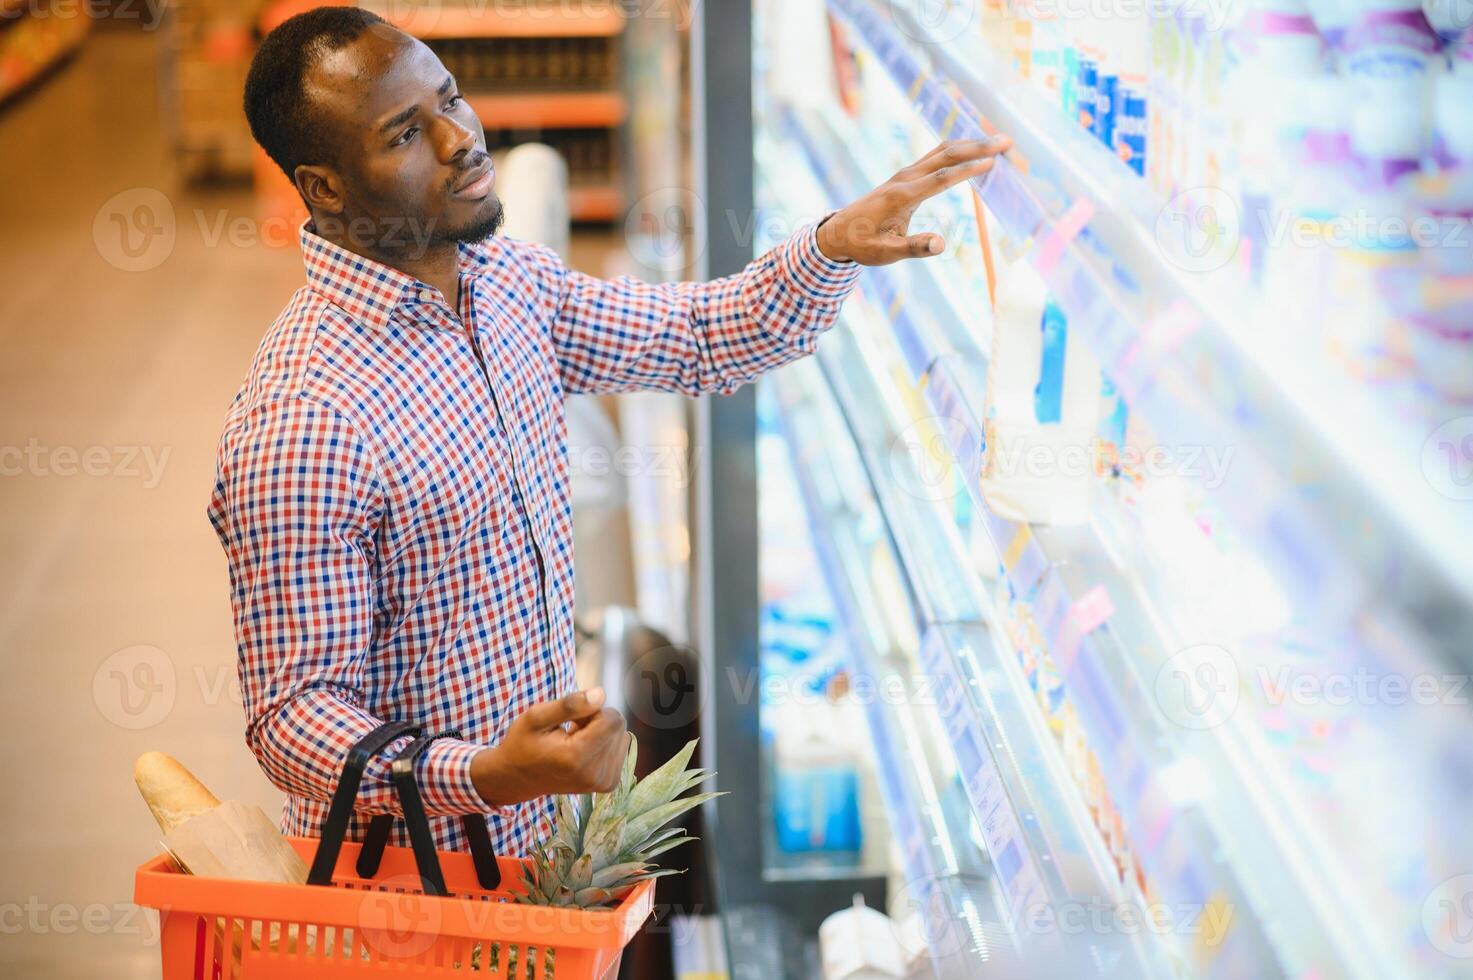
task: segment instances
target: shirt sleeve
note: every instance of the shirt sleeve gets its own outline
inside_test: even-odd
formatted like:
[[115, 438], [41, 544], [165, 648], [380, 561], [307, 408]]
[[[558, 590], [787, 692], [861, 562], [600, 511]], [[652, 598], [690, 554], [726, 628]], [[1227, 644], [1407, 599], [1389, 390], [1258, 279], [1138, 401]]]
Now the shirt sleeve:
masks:
[[[285, 397], [255, 408], [221, 445], [209, 515], [228, 558], [248, 745], [271, 782], [288, 794], [319, 800], [330, 800], [350, 748], [385, 720], [364, 708], [362, 679], [370, 658], [376, 600], [374, 574], [375, 532], [383, 512], [384, 495], [368, 450], [347, 422], [332, 410], [301, 397]], [[482, 746], [453, 739], [436, 740], [416, 762], [426, 811], [434, 815], [505, 810], [485, 803], [471, 781], [470, 760]], [[356, 809], [373, 813], [402, 813], [389, 778], [390, 759], [409, 743], [407, 736], [369, 763], [360, 788]]]
[[653, 285], [624, 276], [609, 282], [568, 269], [551, 249], [523, 244], [539, 283], [564, 388], [571, 393], [610, 393], [653, 388], [689, 394], [728, 393], [767, 371], [811, 352], [818, 336], [833, 324], [860, 271], [857, 263], [829, 260], [817, 247], [816, 224], [805, 227], [786, 242], [752, 261], [741, 273], [704, 283], [687, 282]]

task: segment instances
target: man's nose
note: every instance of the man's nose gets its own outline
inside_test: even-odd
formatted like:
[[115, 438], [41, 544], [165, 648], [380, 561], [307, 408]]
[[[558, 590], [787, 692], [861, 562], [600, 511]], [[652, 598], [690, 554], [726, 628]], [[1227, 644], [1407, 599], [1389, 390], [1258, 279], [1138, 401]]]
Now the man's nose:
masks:
[[454, 119], [448, 117], [442, 120], [443, 125], [440, 131], [439, 148], [439, 155], [442, 162], [448, 164], [455, 162], [458, 158], [474, 150], [476, 145], [476, 138], [474, 132]]

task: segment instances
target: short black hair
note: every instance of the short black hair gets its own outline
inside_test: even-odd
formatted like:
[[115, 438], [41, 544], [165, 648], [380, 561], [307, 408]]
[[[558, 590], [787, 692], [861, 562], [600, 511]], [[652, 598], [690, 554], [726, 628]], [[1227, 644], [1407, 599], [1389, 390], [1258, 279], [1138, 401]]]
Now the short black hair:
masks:
[[294, 16], [281, 23], [264, 38], [251, 63], [244, 89], [244, 109], [254, 139], [293, 182], [297, 166], [335, 162], [334, 148], [324, 131], [322, 116], [306, 96], [303, 84], [308, 71], [322, 56], [352, 43], [367, 29], [386, 22], [376, 14], [358, 7], [324, 6]]

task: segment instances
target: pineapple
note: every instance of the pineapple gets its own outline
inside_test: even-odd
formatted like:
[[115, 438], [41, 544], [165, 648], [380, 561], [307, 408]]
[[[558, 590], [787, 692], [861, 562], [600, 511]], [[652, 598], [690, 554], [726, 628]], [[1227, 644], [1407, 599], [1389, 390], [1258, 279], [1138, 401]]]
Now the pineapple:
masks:
[[658, 869], [651, 859], [693, 839], [680, 828], [662, 829], [669, 821], [721, 793], [708, 792], [682, 798], [681, 794], [705, 781], [713, 774], [703, 769], [685, 770], [697, 742], [692, 740], [668, 762], [642, 780], [635, 780], [636, 742], [631, 734], [618, 788], [608, 793], [559, 796], [556, 802], [557, 827], [554, 836], [534, 851], [524, 872], [525, 894], [516, 895], [516, 900], [527, 904], [581, 907], [600, 907], [618, 903], [643, 881], [680, 872], [672, 869]]

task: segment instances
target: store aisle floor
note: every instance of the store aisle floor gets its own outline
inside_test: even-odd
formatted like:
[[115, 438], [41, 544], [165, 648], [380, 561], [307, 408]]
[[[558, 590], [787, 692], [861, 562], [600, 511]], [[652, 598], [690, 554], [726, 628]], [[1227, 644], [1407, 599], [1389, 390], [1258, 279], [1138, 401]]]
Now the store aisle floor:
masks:
[[[220, 423], [261, 335], [303, 276], [296, 249], [263, 246], [248, 191], [182, 191], [172, 181], [155, 83], [157, 55], [152, 34], [103, 31], [45, 87], [0, 112], [0, 247], [5, 272], [0, 297], [0, 645], [9, 671], [0, 696], [4, 741], [13, 754], [3, 798], [0, 976], [11, 978], [155, 977], [159, 971], [155, 921], [131, 906], [133, 868], [157, 850], [158, 830], [132, 783], [131, 762], [148, 748], [172, 752], [206, 779], [221, 797], [259, 803], [274, 817], [280, 801], [244, 746], [224, 559], [205, 516]], [[578, 239], [573, 263], [597, 272], [614, 238], [604, 235]]]

